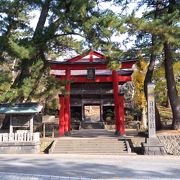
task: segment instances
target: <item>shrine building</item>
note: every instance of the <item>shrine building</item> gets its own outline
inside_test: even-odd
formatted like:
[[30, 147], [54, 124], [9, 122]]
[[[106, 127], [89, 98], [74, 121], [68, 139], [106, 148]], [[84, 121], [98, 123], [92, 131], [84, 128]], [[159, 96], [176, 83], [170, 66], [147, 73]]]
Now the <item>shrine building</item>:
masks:
[[114, 112], [114, 121], [116, 133], [123, 135], [125, 134], [124, 119], [124, 96], [120, 90], [121, 85], [127, 82], [132, 80], [131, 76], [133, 72], [132, 66], [137, 61], [133, 60], [126, 60], [120, 61], [118, 70], [112, 70], [108, 69], [108, 64], [109, 62], [105, 55], [95, 51], [93, 51], [86, 54], [77, 56], [71, 59], [68, 59], [64, 61], [49, 61], [51, 70], [50, 74], [55, 76], [59, 81], [65, 81], [65, 87], [66, 93], [59, 95], [60, 110], [59, 115], [59, 136], [63, 136], [63, 135], [71, 130], [71, 119], [74, 114], [70, 112], [76, 112], [80, 113], [81, 122], [86, 121], [85, 112], [85, 107], [89, 105], [99, 106], [100, 114], [99, 121], [104, 122], [103, 114], [108, 108], [112, 108]]

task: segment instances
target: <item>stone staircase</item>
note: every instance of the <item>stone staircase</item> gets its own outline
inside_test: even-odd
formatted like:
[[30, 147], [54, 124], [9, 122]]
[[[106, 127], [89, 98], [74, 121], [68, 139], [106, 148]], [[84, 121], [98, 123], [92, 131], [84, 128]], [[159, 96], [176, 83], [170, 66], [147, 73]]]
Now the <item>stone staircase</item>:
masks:
[[104, 129], [105, 127], [103, 122], [98, 121], [98, 122], [84, 121], [82, 122], [81, 123], [81, 128], [84, 129]]
[[104, 154], [115, 155], [119, 155], [126, 154], [131, 151], [127, 141], [124, 139], [120, 139], [113, 137], [98, 137], [100, 138], [95, 137], [87, 138], [67, 137], [57, 138], [52, 146], [49, 152], [51, 154], [99, 154], [106, 155]]

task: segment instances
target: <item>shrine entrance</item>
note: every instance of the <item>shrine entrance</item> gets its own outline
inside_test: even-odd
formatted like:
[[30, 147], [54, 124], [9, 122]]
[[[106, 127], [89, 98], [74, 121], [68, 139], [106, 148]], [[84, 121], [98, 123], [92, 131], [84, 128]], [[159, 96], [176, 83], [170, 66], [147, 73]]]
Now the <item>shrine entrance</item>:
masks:
[[[87, 54], [77, 56], [71, 59], [66, 60], [62, 62], [58, 61], [49, 61], [51, 70], [50, 74], [54, 76], [59, 80], [65, 82], [65, 87], [66, 93], [59, 95], [60, 110], [59, 115], [59, 135], [62, 136], [67, 132], [71, 131], [71, 122], [72, 116], [76, 115], [82, 121], [99, 121], [103, 122], [105, 119], [104, 115], [104, 110], [108, 108], [105, 107], [110, 107], [114, 112], [113, 118], [115, 126], [116, 133], [121, 135], [125, 134], [124, 119], [124, 95], [121, 91], [121, 85], [131, 80], [131, 76], [133, 72], [132, 66], [136, 61], [131, 59], [119, 61], [119, 69], [113, 70], [108, 69], [109, 62], [104, 55], [94, 51]], [[96, 106], [96, 114], [90, 107]]]
[[97, 122], [101, 121], [101, 110], [100, 105], [85, 105], [84, 108], [84, 112], [85, 110], [84, 114], [85, 116], [84, 120], [88, 122]]

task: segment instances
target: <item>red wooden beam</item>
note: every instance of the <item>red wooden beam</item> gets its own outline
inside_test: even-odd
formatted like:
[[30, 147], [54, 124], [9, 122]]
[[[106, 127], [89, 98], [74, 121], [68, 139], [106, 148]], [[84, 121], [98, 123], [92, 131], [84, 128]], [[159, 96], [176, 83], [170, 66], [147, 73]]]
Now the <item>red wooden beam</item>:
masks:
[[92, 54], [102, 59], [105, 59], [106, 61], [106, 57], [103, 55], [95, 51], [93, 51]]
[[127, 62], [122, 62], [121, 65], [121, 69], [128, 69], [132, 68], [133, 64], [137, 63], [135, 62], [137, 61], [131, 61]]
[[93, 62], [93, 52], [90, 52], [89, 55], [89, 62]]
[[[93, 51], [89, 53], [90, 57], [90, 62], [92, 62], [92, 56], [95, 55], [98, 57], [102, 59], [106, 59], [107, 58], [103, 55], [95, 51]], [[79, 60], [88, 55], [89, 54], [85, 54], [83, 55], [79, 55], [71, 59], [66, 60], [69, 62], [75, 62]]]
[[[81, 64], [77, 63], [79, 64], [73, 63], [75, 64], [58, 64], [50, 65], [50, 68], [53, 70], [66, 70], [67, 68], [73, 70], [84, 70], [90, 68], [103, 69], [108, 69], [107, 64], [103, 63], [93, 63], [83, 64], [83, 63]], [[121, 66], [120, 64], [120, 69], [127, 69], [132, 68], [133, 64], [135, 64], [135, 61], [132, 61], [128, 62], [122, 62]]]
[[83, 54], [85, 55], [79, 55], [71, 59], [66, 60], [69, 62], [74, 62], [79, 60], [86, 56], [88, 54]]
[[[103, 75], [105, 76], [101, 76], [99, 75], [97, 76], [96, 76], [95, 80], [90, 80], [86, 78], [88, 77], [84, 76], [73, 76], [69, 79], [68, 80], [78, 83], [91, 82], [112, 82], [113, 80], [112, 81], [112, 77], [111, 75], [107, 76]], [[131, 76], [124, 76], [118, 75], [118, 82], [126, 82], [131, 81]], [[62, 81], [67, 80], [66, 76], [56, 76], [56, 78]]]
[[107, 64], [92, 64], [88, 63], [90, 64], [60, 64], [52, 65], [49, 67], [53, 70], [64, 70], [68, 68], [68, 69], [75, 70], [85, 70], [89, 68], [104, 69], [108, 69], [107, 66]]

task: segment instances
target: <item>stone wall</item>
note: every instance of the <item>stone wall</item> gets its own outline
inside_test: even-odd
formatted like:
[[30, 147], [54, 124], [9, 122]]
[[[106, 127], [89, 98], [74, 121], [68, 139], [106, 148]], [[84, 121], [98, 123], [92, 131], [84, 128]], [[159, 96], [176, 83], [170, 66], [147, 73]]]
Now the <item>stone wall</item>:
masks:
[[161, 144], [163, 144], [165, 149], [167, 153], [168, 154], [172, 155], [176, 155], [180, 156], [180, 135], [158, 135], [158, 138]]
[[39, 153], [40, 151], [40, 143], [38, 142], [9, 142], [5, 143], [0, 143], [0, 154], [32, 154]]

